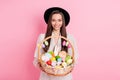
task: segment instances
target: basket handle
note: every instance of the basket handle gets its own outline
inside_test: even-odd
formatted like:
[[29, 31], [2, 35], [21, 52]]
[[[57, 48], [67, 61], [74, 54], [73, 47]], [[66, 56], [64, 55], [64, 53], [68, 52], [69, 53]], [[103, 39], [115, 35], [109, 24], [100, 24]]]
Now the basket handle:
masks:
[[[41, 55], [40, 50], [42, 47], [43, 42], [44, 42], [49, 39], [52, 38], [56, 37], [54, 36], [50, 36], [44, 39], [39, 43], [37, 44], [38, 48], [38, 58], [40, 61], [40, 53]], [[62, 36], [59, 36], [59, 38], [61, 38], [65, 40], [69, 43], [71, 48], [72, 48], [72, 53], [73, 63], [74, 61], [74, 50], [73, 46], [70, 41], [66, 38]]]

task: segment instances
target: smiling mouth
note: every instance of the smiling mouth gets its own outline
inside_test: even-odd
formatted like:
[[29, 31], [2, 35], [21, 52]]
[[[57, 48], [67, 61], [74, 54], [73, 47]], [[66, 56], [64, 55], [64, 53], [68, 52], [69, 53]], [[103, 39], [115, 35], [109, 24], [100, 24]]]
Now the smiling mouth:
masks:
[[55, 28], [59, 28], [59, 26], [54, 26]]

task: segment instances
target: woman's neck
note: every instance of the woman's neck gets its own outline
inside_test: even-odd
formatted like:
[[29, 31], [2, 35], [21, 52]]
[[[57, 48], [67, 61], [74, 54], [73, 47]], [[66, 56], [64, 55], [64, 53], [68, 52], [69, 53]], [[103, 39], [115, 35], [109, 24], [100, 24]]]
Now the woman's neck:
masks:
[[53, 30], [53, 34], [55, 35], [59, 35], [60, 34], [60, 30]]

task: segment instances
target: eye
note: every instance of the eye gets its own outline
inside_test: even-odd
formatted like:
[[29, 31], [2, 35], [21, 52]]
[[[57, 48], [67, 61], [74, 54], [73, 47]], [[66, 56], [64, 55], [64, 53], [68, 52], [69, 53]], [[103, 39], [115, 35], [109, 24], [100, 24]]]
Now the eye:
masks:
[[55, 20], [56, 19], [52, 19], [53, 23]]
[[63, 20], [60, 19], [57, 21], [61, 22]]

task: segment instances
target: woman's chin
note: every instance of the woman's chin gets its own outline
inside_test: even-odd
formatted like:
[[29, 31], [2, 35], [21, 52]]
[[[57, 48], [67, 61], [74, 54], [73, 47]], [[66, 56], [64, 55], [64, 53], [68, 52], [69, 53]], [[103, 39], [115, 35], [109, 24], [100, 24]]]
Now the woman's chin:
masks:
[[57, 31], [61, 29], [60, 28], [56, 28], [53, 30]]

